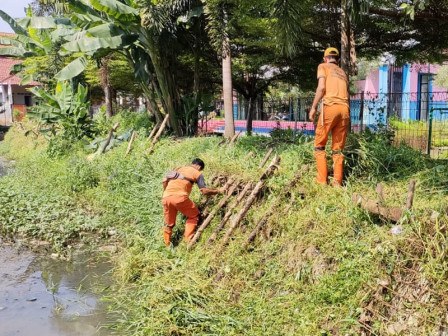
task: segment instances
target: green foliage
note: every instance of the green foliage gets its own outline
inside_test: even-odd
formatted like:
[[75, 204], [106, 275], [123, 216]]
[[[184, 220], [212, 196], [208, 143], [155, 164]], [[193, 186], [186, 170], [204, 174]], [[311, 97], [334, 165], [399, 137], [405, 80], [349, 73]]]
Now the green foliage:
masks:
[[345, 150], [348, 173], [352, 179], [364, 178], [376, 183], [382, 180], [395, 180], [405, 178], [414, 174], [418, 171], [427, 168], [428, 160], [422, 153], [403, 143], [398, 146], [392, 146], [394, 132], [383, 128], [374, 133], [368, 129], [360, 134], [355, 134], [351, 133], [348, 138]]
[[55, 135], [60, 130], [66, 139], [70, 139], [79, 140], [86, 136], [89, 137], [93, 134], [93, 124], [88, 111], [90, 103], [88, 101], [88, 90], [79, 83], [76, 93], [69, 82], [59, 82], [53, 93], [49, 93], [44, 88], [38, 87], [31, 88], [31, 92], [38, 98], [38, 105], [30, 109], [29, 116], [37, 120], [39, 124], [48, 128], [44, 129], [40, 129], [40, 132], [46, 134], [49, 138]]

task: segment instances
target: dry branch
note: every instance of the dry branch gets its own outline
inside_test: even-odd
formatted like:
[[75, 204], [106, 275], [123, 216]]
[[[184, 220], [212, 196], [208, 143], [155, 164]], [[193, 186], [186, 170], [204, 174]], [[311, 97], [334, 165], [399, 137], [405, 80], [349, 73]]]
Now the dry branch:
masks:
[[160, 127], [151, 144], [150, 148], [147, 150], [146, 154], [149, 155], [153, 152], [154, 148], [165, 128], [169, 118], [169, 114], [167, 114]]
[[412, 208], [414, 196], [416, 181], [414, 180], [410, 180], [410, 184], [409, 186], [407, 200], [406, 205], [406, 209], [410, 210]]
[[223, 239], [221, 247], [222, 249], [229, 241], [231, 236], [237, 227], [240, 222], [245, 216], [247, 212], [254, 202], [258, 194], [264, 186], [265, 180], [271, 176], [277, 168], [280, 161], [280, 156], [275, 156], [271, 163], [261, 177], [260, 180], [252, 191], [250, 195], [241, 209], [232, 221], [230, 226]]
[[273, 152], [274, 150], [272, 147], [266, 154], [259, 166], [259, 168], [263, 168], [266, 163]]
[[134, 141], [137, 134], [134, 130], [133, 132], [130, 139], [127, 149], [126, 154], [125, 152], [125, 157], [129, 154], [132, 148], [132, 145]]
[[352, 202], [359, 205], [362, 208], [373, 214], [381, 215], [383, 217], [392, 221], [397, 222], [401, 217], [403, 212], [401, 208], [395, 207], [386, 207], [382, 206], [376, 201], [371, 200], [367, 199], [364, 199], [361, 195], [354, 193], [352, 197]]
[[108, 145], [109, 145], [114, 132], [116, 131], [119, 126], [119, 123], [116, 123], [110, 130], [107, 138], [106, 141], [103, 145], [100, 152], [101, 154], [104, 153]]
[[197, 242], [200, 237], [202, 233], [208, 226], [211, 222], [214, 217], [217, 213], [227, 202], [234, 192], [238, 185], [238, 183], [235, 183], [231, 184], [227, 194], [223, 197], [217, 205], [210, 213], [207, 217], [199, 227], [191, 241], [189, 242], [188, 247], [189, 248], [190, 248]]
[[236, 208], [252, 187], [252, 182], [248, 182], [242, 191], [237, 197], [237, 198], [229, 207], [225, 215], [218, 226], [217, 227], [209, 238], [208, 241], [209, 244], [213, 242], [216, 238], [218, 234], [224, 227], [231, 216], [233, 212], [234, 208]]

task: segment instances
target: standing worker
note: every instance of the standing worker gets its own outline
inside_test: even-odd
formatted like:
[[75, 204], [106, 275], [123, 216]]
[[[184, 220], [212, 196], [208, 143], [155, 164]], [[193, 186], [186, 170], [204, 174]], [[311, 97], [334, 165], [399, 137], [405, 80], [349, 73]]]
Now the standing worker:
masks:
[[168, 173], [163, 180], [163, 187], [164, 191], [162, 200], [164, 216], [164, 222], [163, 233], [165, 245], [170, 246], [172, 232], [176, 222], [176, 218], [178, 211], [187, 217], [184, 234], [186, 242], [189, 242], [193, 237], [199, 218], [199, 211], [194, 202], [188, 198], [192, 190], [192, 186], [196, 183], [203, 195], [213, 195], [226, 192], [224, 188], [216, 189], [208, 189], [202, 174], [205, 164], [201, 159], [197, 158], [192, 161], [191, 166], [182, 167]]
[[344, 148], [349, 125], [350, 117], [348, 94], [348, 79], [346, 73], [338, 66], [339, 60], [339, 53], [337, 49], [330, 47], [325, 50], [324, 55], [324, 63], [320, 64], [317, 71], [318, 84], [315, 97], [309, 115], [309, 120], [314, 121], [317, 105], [323, 97], [323, 108], [316, 127], [315, 134], [315, 149], [314, 154], [317, 166], [317, 174], [316, 181], [321, 184], [327, 184], [327, 165], [325, 149], [330, 131], [332, 134], [332, 156], [334, 167], [334, 181], [338, 186], [342, 185], [344, 158], [342, 152]]

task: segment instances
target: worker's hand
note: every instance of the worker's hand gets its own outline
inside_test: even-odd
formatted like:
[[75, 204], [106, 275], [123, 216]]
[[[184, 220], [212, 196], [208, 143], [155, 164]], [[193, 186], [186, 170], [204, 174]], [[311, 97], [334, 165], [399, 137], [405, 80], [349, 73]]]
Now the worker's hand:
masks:
[[309, 120], [312, 122], [314, 122], [315, 117], [316, 113], [316, 108], [314, 107], [312, 107], [309, 113]]
[[219, 188], [218, 191], [220, 194], [225, 194], [227, 190], [225, 189], [227, 188], [221, 187], [223, 188]]

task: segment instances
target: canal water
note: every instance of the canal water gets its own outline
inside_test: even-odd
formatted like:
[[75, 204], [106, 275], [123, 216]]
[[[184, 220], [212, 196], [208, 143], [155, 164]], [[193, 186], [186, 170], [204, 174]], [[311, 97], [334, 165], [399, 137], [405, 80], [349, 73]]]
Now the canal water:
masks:
[[110, 282], [110, 272], [111, 266], [108, 262], [91, 257], [85, 252], [74, 253], [71, 262], [54, 259], [47, 255], [38, 255], [26, 249], [12, 246], [0, 240], [0, 336], [94, 336], [112, 335], [112, 331], [105, 327], [108, 321], [107, 304], [101, 301], [100, 297], [107, 293]]
[[[111, 284], [111, 265], [106, 258], [101, 258], [98, 253], [90, 253], [85, 249], [79, 248], [71, 254], [70, 261], [65, 261], [50, 253], [33, 252], [28, 249], [5, 241], [0, 236], [0, 336], [99, 336], [114, 335], [113, 331], [106, 327], [112, 320], [106, 304], [101, 298], [109, 295], [108, 289]], [[0, 178], [10, 172], [13, 164], [0, 157]]]

